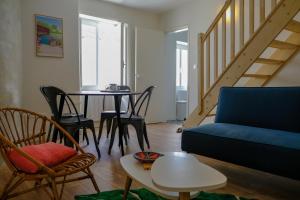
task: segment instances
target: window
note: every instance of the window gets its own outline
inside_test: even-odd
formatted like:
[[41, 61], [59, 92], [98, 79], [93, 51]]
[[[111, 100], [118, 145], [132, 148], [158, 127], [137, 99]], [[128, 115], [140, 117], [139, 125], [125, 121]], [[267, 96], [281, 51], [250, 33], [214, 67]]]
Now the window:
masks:
[[188, 44], [185, 42], [177, 41], [176, 44], [177, 45], [176, 50], [176, 88], [180, 89], [187, 90], [188, 74]]
[[98, 62], [97, 58], [98, 50], [98, 42], [97, 23], [94, 22], [89, 20], [82, 19], [81, 22], [81, 62], [82, 86], [91, 88], [96, 88], [98, 84]]
[[92, 90], [105, 89], [110, 83], [122, 84], [126, 84], [126, 40], [127, 34], [126, 25], [116, 21], [104, 19], [102, 19], [84, 15], [80, 15], [81, 25], [81, 90]]

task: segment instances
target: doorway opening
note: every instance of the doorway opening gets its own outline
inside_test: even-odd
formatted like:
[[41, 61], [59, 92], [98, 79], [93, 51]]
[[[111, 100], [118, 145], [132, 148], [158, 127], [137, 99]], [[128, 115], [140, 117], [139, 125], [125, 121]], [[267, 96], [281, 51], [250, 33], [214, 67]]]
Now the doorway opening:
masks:
[[188, 68], [189, 64], [188, 59], [189, 56], [188, 51], [189, 47], [188, 42], [188, 29], [184, 28], [167, 34], [168, 62], [173, 74], [174, 94], [175, 94], [174, 99], [174, 110], [176, 110], [173, 120], [179, 121], [183, 121], [187, 117], [188, 111]]
[[187, 101], [188, 95], [187, 97], [188, 89], [187, 91], [188, 81], [188, 44], [187, 42], [178, 40], [177, 42], [176, 40], [176, 120], [180, 121], [185, 120], [187, 113]]

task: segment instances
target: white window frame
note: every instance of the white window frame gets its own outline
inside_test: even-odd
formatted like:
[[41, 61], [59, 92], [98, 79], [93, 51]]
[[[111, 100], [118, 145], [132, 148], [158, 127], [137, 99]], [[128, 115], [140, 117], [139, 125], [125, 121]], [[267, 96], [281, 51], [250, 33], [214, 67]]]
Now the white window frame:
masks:
[[[96, 17], [94, 17], [81, 14], [80, 14], [79, 18], [80, 26], [80, 43], [79, 41], [80, 49], [80, 87], [82, 91], [86, 91], [99, 90], [99, 60], [98, 55], [96, 59], [97, 64], [95, 65], [97, 66], [96, 73], [96, 79], [97, 85], [93, 85], [89, 86], [85, 85], [82, 84], [82, 32], [82, 26], [83, 20], [84, 22], [93, 24], [95, 23], [97, 30], [96, 35], [97, 33], [96, 39], [97, 43], [97, 56], [100, 51], [98, 50], [99, 46], [99, 39], [98, 22], [96, 19], [92, 19]], [[123, 85], [127, 85], [127, 72], [128, 64], [127, 66], [128, 60], [128, 49], [127, 51], [128, 45], [128, 25], [125, 23], [120, 22], [121, 24], [121, 36], [120, 34], [121, 40], [121, 49], [120, 47], [121, 55], [121, 59], [120, 68], [121, 78], [120, 83]]]

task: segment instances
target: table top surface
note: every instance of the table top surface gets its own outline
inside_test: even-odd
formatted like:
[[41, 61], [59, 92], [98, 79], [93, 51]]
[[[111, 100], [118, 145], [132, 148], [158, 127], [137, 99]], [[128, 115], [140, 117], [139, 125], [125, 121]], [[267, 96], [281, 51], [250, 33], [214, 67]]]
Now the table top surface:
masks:
[[116, 91], [110, 90], [106, 90], [108, 91], [102, 90], [97, 90], [93, 91], [82, 91], [68, 92], [65, 94], [70, 95], [76, 95], [80, 96], [89, 95], [94, 96], [106, 96], [123, 95], [137, 95], [142, 93], [140, 92], [131, 91], [125, 90], [114, 90]]
[[190, 154], [182, 153], [180, 154], [166, 155], [156, 160], [153, 165], [151, 171], [151, 176], [152, 180], [156, 186], [160, 189], [169, 191], [184, 192], [210, 190], [222, 187], [226, 185], [227, 179], [223, 174], [211, 167], [207, 165], [200, 162], [197, 158]]
[[[187, 158], [193, 160], [192, 162], [196, 161], [200, 163], [195, 157], [189, 154], [184, 153], [180, 152], [165, 152], [163, 157], [160, 158], [156, 161], [154, 163], [151, 170], [144, 170], [142, 164], [133, 157], [133, 154], [128, 155], [124, 156], [120, 159], [121, 165], [129, 177], [143, 185], [146, 188], [151, 191], [168, 199], [178, 199], [179, 192], [183, 191], [183, 190], [173, 189], [167, 189], [163, 188], [155, 183], [152, 176], [156, 173], [153, 169], [153, 168], [156, 164], [155, 163], [161, 159], [165, 157], [177, 157], [189, 157]], [[223, 179], [222, 181], [225, 181], [222, 186], [226, 183], [226, 177], [220, 173], [206, 165], [205, 166], [207, 167], [203, 167], [201, 162], [200, 168], [204, 168], [206, 174], [208, 172], [207, 168], [209, 168], [213, 171], [215, 171], [221, 175]], [[202, 189], [198, 189], [200, 190], [184, 190], [185, 192], [191, 192], [191, 197], [193, 198], [197, 196], [198, 194]], [[201, 179], [203, 177], [200, 177], [202, 173], [200, 169], [200, 175], [196, 175], [194, 174], [197, 178]], [[192, 164], [192, 168], [196, 165]], [[160, 171], [158, 168], [155, 170]], [[205, 182], [204, 179], [201, 183]], [[169, 166], [169, 169], [173, 167]], [[196, 166], [197, 169], [200, 166]], [[162, 168], [163, 171], [166, 168]], [[160, 163], [158, 167], [160, 167]], [[163, 173], [162, 171], [159, 173]], [[216, 186], [215, 184], [215, 188], [217, 188]], [[218, 186], [221, 187], [221, 185]], [[188, 161], [190, 160], [185, 160]]]

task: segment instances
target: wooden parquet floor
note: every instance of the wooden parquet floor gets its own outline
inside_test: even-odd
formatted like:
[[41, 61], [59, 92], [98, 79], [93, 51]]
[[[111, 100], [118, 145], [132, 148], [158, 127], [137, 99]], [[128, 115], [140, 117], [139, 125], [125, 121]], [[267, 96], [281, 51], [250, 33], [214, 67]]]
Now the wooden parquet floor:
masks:
[[[225, 174], [228, 178], [228, 183], [226, 187], [214, 191], [212, 192], [230, 193], [241, 196], [263, 200], [300, 200], [300, 181], [296, 181], [247, 168], [219, 161], [201, 156], [197, 156], [201, 161], [215, 168]], [[104, 129], [100, 144], [100, 149], [103, 157], [92, 167], [97, 183], [102, 191], [123, 188], [125, 183], [125, 178], [126, 176], [120, 165], [119, 160], [121, 155], [116, 140], [110, 157], [107, 153], [109, 143], [109, 139], [106, 138], [106, 132]], [[179, 125], [168, 123], [156, 124], [148, 125], [149, 138], [151, 143], [151, 150], [156, 151], [180, 151], [180, 143], [181, 135], [176, 133], [176, 129], [180, 126]], [[86, 194], [95, 193], [91, 183], [87, 180], [79, 182], [67, 184], [64, 191], [63, 199], [68, 200], [74, 199], [74, 195], [79, 194]], [[39, 200], [48, 199], [44, 191], [38, 191], [36, 192], [32, 192], [14, 199], [27, 200]], [[129, 144], [125, 151], [128, 153], [132, 153], [140, 150], [139, 149], [134, 130], [130, 129], [130, 136]], [[4, 163], [0, 168], [0, 192], [8, 179], [10, 172]], [[96, 155], [96, 151], [92, 143], [83, 149], [93, 153]], [[29, 187], [31, 183], [22, 185], [20, 189]], [[133, 187], [140, 187], [138, 183], [133, 183]]]

